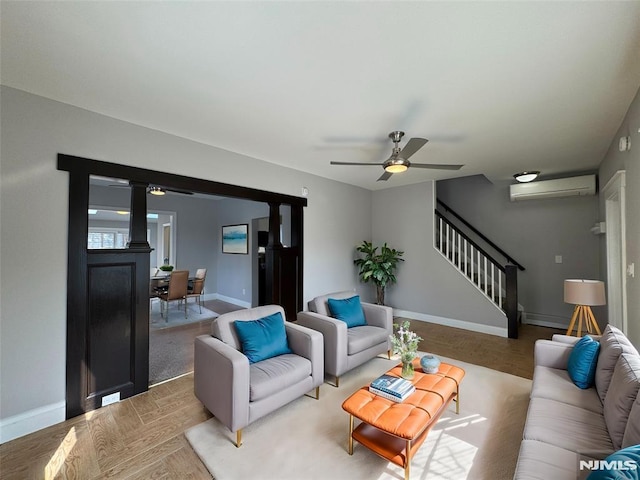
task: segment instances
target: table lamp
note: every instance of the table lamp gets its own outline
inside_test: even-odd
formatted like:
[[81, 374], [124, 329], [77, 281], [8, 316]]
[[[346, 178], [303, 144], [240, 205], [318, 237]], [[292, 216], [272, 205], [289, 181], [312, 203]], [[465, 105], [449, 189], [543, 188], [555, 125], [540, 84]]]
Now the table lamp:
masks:
[[592, 312], [591, 306], [606, 305], [604, 282], [595, 280], [569, 279], [564, 280], [564, 302], [576, 305], [566, 335], [571, 335], [576, 321], [578, 319], [577, 336], [581, 336], [583, 321], [584, 321], [588, 334], [594, 331], [601, 336], [601, 332]]

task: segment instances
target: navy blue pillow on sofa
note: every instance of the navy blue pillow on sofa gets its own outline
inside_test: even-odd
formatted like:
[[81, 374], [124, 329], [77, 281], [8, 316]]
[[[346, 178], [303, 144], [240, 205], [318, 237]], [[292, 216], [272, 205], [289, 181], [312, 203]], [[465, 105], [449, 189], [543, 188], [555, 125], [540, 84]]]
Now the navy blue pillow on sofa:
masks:
[[590, 388], [594, 383], [596, 368], [600, 346], [599, 342], [586, 335], [575, 344], [568, 360], [568, 364], [567, 368], [569, 376], [575, 385], [582, 389]]
[[359, 326], [367, 325], [363, 310], [361, 304], [359, 295], [354, 296], [346, 299], [336, 299], [328, 298], [328, 305], [331, 316], [346, 323], [348, 328]]
[[273, 314], [256, 320], [248, 321], [235, 321], [234, 325], [241, 344], [243, 354], [248, 358], [250, 363], [255, 363], [276, 356], [284, 354], [292, 353], [287, 340], [286, 331], [283, 318], [281, 312], [277, 312]]

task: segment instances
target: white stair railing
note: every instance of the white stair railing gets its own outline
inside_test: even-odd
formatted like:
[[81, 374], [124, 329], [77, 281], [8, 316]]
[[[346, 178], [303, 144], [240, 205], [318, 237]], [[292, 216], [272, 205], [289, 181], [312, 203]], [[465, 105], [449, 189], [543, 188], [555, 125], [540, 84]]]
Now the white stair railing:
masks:
[[504, 298], [506, 294], [506, 276], [505, 267], [497, 263], [480, 248], [463, 235], [458, 229], [441, 216], [436, 215], [436, 229], [435, 248], [462, 274], [495, 305], [504, 312]]

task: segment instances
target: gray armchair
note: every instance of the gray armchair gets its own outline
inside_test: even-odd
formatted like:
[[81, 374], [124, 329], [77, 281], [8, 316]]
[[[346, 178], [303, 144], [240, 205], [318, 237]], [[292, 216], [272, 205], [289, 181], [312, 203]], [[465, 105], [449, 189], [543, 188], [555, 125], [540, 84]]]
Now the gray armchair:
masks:
[[[319, 387], [324, 381], [324, 372], [322, 335], [318, 332], [287, 321], [282, 306], [269, 305], [228, 313], [220, 316], [212, 322], [212, 335], [202, 335], [195, 338], [194, 363], [194, 385], [195, 395], [213, 415], [236, 435], [236, 447], [242, 444], [242, 428], [297, 398], [315, 390], [315, 398], [319, 399]], [[281, 312], [285, 324], [286, 336], [291, 353], [287, 353], [253, 363], [242, 353], [240, 341], [233, 322], [259, 319]]]
[[353, 291], [345, 291], [319, 296], [308, 302], [309, 311], [300, 312], [296, 315], [298, 324], [321, 332], [324, 338], [324, 349], [325, 373], [335, 377], [335, 386], [339, 387], [339, 377], [355, 367], [360, 365], [382, 353], [386, 352], [389, 359], [391, 354], [389, 337], [393, 332], [393, 316], [391, 307], [365, 303], [361, 303], [367, 325], [348, 328], [345, 322], [331, 317], [327, 299], [347, 299], [357, 294]]

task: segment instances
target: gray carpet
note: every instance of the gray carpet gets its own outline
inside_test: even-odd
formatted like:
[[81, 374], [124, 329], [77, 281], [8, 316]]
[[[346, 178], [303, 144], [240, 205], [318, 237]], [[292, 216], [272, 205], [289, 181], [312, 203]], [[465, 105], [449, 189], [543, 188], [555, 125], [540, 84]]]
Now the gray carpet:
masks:
[[161, 317], [159, 300], [153, 300], [150, 315], [149, 344], [149, 385], [153, 385], [189, 372], [193, 371], [193, 341], [199, 335], [211, 334], [211, 321], [221, 314], [243, 309], [241, 307], [217, 300], [211, 300], [204, 303], [208, 308], [202, 307], [202, 316], [206, 318], [201, 321], [197, 305], [189, 302], [189, 323], [184, 323], [184, 310], [179, 309], [177, 301], [172, 307], [169, 320], [176, 316], [175, 323], [169, 322], [169, 329]]
[[160, 301], [153, 301], [151, 307], [149, 321], [151, 330], [170, 328], [181, 325], [204, 321], [209, 321], [219, 316], [218, 314], [204, 307], [200, 310], [197, 303], [193, 302], [189, 302], [187, 308], [187, 315], [185, 319], [184, 306], [176, 302], [169, 302], [168, 315], [165, 311], [165, 317], [162, 317], [160, 311]]
[[189, 303], [188, 308], [188, 318], [185, 320], [183, 307], [179, 308], [177, 303], [169, 309], [169, 322], [160, 316], [159, 305], [156, 301], [150, 312], [149, 361], [149, 384], [153, 385], [189, 372], [193, 371], [193, 348], [195, 336], [210, 333], [211, 329], [211, 323], [219, 314], [203, 307], [201, 315], [196, 304]]

